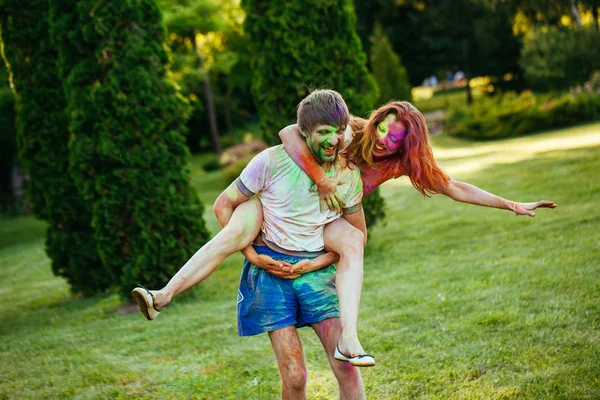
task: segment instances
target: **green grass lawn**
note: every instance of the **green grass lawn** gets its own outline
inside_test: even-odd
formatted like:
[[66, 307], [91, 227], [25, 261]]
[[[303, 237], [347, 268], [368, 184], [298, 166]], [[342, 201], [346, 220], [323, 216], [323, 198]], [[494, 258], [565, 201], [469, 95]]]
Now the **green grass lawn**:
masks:
[[[425, 200], [403, 179], [388, 183], [381, 188], [388, 205], [387, 224], [371, 230], [365, 260], [365, 277], [359, 329], [364, 347], [377, 358], [377, 366], [362, 372], [369, 399], [599, 399], [600, 391], [600, 123], [523, 138], [483, 143], [471, 143], [441, 136], [433, 139], [438, 160], [455, 177], [516, 201], [548, 199], [559, 204], [556, 210], [539, 210], [535, 218], [516, 217], [509, 212], [466, 205], [438, 196]], [[44, 224], [29, 217], [0, 219], [0, 293], [2, 297], [0, 331], [0, 398], [48, 398], [277, 399], [280, 379], [267, 335], [240, 339], [236, 334], [236, 290], [242, 259], [240, 255], [231, 256], [205, 283], [175, 301], [155, 322], [147, 322], [139, 312], [122, 313], [123, 302], [114, 296], [81, 300], [70, 295], [64, 280], [53, 277], [44, 250]], [[337, 398], [337, 387], [315, 334], [308, 328], [301, 330], [309, 371], [308, 398]], [[207, 205], [205, 215], [212, 233], [219, 227], [211, 212], [212, 202], [223, 187], [217, 172], [200, 175], [198, 171], [192, 179]]]

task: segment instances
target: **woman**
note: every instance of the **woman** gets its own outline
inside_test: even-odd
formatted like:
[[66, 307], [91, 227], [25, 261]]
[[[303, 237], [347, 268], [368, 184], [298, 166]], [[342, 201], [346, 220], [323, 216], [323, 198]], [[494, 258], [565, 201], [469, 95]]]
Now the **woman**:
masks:
[[[349, 124], [351, 129], [347, 129], [345, 145], [342, 152], [360, 168], [365, 196], [387, 180], [407, 175], [417, 190], [425, 196], [432, 194], [443, 194], [457, 201], [484, 206], [510, 210], [517, 215], [534, 216], [533, 210], [540, 207], [555, 208], [555, 203], [548, 201], [540, 201], [532, 203], [519, 203], [501, 198], [471, 185], [451, 179], [436, 164], [429, 142], [427, 127], [423, 115], [409, 102], [393, 101], [372, 112], [368, 120], [352, 116]], [[237, 208], [222, 231], [195, 254], [161, 291], [151, 291], [138, 288], [132, 293], [145, 316], [151, 319], [178, 294], [207, 278], [225, 258], [240, 249], [250, 262], [279, 276], [291, 278], [334, 262], [338, 259], [330, 253], [309, 261], [291, 266], [256, 254], [250, 244], [258, 234], [262, 221], [262, 209], [258, 199], [252, 199]], [[341, 218], [326, 226], [323, 232], [326, 250], [339, 254], [339, 260], [336, 285], [340, 299], [340, 317], [343, 330], [335, 357], [358, 366], [375, 365], [372, 357], [366, 356], [358, 340], [356, 331], [360, 294], [362, 286], [362, 270], [357, 271], [349, 265], [349, 260], [357, 256], [347, 254], [347, 249], [356, 247], [356, 242], [366, 240], [358, 230]], [[341, 208], [340, 199], [336, 193], [337, 181], [328, 177], [310, 154], [310, 150], [300, 135], [296, 124], [281, 130], [280, 136], [287, 152], [291, 157], [314, 181], [322, 198], [331, 209]]]

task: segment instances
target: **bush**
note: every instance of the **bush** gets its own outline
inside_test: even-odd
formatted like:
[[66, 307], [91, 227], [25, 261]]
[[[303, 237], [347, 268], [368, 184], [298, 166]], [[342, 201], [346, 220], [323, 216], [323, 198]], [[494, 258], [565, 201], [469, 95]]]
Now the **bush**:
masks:
[[161, 24], [161, 16], [154, 0], [139, 0], [123, 2], [98, 2], [94, 0], [52, 0], [52, 36], [59, 49], [61, 70], [70, 121], [70, 169], [79, 190], [93, 206], [92, 224], [103, 264], [123, 294], [128, 294], [137, 282], [154, 288], [161, 287], [208, 238], [203, 216], [203, 206], [190, 185], [189, 156], [184, 137], [187, 106], [170, 80], [166, 78], [168, 57], [164, 44], [164, 30]]
[[526, 80], [538, 90], [552, 90], [563, 89], [576, 85], [581, 85], [600, 65], [600, 32], [593, 28], [568, 30], [559, 30], [554, 27], [546, 31], [535, 29], [529, 32], [525, 39], [519, 62], [524, 71]]
[[510, 92], [503, 95], [482, 98], [470, 106], [453, 106], [445, 118], [446, 132], [451, 136], [479, 139], [492, 139], [513, 136], [520, 136], [542, 130], [556, 128], [600, 119], [600, 94], [589, 91], [583, 91], [559, 95], [536, 95], [527, 90], [519, 95]]
[[211, 154], [211, 155], [207, 157], [207, 158], [202, 165], [202, 167], [204, 171], [209, 172], [221, 169], [222, 167], [219, 156], [215, 154]]
[[106, 289], [110, 284], [97, 253], [95, 239], [91, 225], [91, 206], [82, 199], [68, 171], [69, 159], [66, 103], [60, 84], [56, 62], [57, 54], [49, 39], [48, 2], [41, 0], [5, 0], [0, 11], [0, 21], [5, 56], [11, 69], [17, 103], [17, 137], [20, 165], [30, 178], [27, 186], [28, 198], [34, 213], [37, 217], [48, 221], [46, 252], [51, 260], [53, 273], [67, 279], [73, 291], [91, 294]]
[[249, 156], [244, 158], [243, 158], [236, 161], [230, 165], [223, 169], [223, 179], [228, 185], [236, 179], [247, 165], [253, 158], [255, 156]]
[[363, 198], [362, 202], [366, 221], [367, 227], [371, 227], [381, 221], [384, 221], [385, 215], [385, 201], [380, 193], [379, 188], [377, 188], [367, 196]]

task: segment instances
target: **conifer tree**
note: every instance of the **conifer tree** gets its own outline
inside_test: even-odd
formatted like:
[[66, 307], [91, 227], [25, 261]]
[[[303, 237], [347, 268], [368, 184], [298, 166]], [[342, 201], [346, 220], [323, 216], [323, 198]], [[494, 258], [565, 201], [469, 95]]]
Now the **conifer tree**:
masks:
[[[293, 0], [283, 2], [279, 0], [242, 0], [242, 5], [246, 11], [245, 30], [250, 37], [250, 47], [253, 76], [252, 92], [260, 117], [259, 129], [268, 143], [279, 144], [278, 132], [282, 127], [295, 122], [297, 105], [308, 92], [309, 88], [328, 88], [340, 91], [353, 115], [364, 117], [374, 108], [378, 94], [377, 85], [366, 67], [366, 58], [355, 30], [356, 17], [351, 0]], [[367, 223], [371, 225], [384, 216], [384, 202], [377, 190], [363, 201]]]
[[271, 144], [279, 143], [278, 133], [281, 128], [295, 122], [296, 106], [308, 93], [308, 89], [329, 88], [341, 93], [352, 113], [362, 117], [373, 109], [377, 95], [377, 88], [374, 80], [366, 68], [366, 58], [359, 39], [355, 32], [356, 18], [351, 0], [324, 1], [320, 0], [296, 0], [283, 2], [278, 0], [243, 0], [242, 4], [246, 11], [245, 30], [250, 37], [253, 77], [252, 93], [261, 118], [259, 128], [264, 135], [265, 140]]
[[388, 38], [383, 31], [380, 23], [375, 25], [373, 36], [370, 37], [371, 45], [371, 52], [370, 56], [371, 66], [371, 70], [380, 90], [377, 104], [380, 105], [392, 100], [400, 100], [411, 101], [412, 97], [411, 93], [411, 89], [406, 70], [401, 63], [400, 57], [395, 53]]
[[69, 160], [67, 118], [65, 111], [66, 103], [59, 81], [56, 65], [57, 54], [50, 41], [48, 19], [49, 4], [47, 0], [4, 0], [0, 7], [0, 20], [4, 61], [10, 70], [11, 80], [17, 101], [17, 141], [20, 164], [30, 177], [27, 187], [29, 201], [36, 216], [48, 222], [46, 252], [51, 260], [53, 273], [67, 279], [73, 291], [90, 294], [106, 289], [110, 283], [97, 254], [93, 232], [91, 226], [91, 208], [79, 194], [68, 172]]
[[203, 207], [190, 184], [189, 155], [184, 136], [188, 108], [167, 76], [168, 53], [164, 44], [164, 31], [159, 10], [153, 0], [102, 2], [91, 0], [51, 0], [52, 37], [59, 51], [59, 62], [70, 122], [70, 171], [79, 190], [93, 206], [92, 224], [103, 264], [123, 294], [128, 293], [136, 283], [157, 287], [165, 283], [206, 240], [208, 235], [203, 218]]

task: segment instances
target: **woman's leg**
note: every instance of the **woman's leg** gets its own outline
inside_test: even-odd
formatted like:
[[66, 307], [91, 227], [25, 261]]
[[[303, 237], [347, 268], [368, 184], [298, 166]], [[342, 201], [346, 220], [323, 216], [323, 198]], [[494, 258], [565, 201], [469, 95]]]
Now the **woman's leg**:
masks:
[[339, 301], [342, 332], [339, 344], [340, 351], [344, 354], [354, 356], [365, 353], [358, 339], [357, 328], [358, 315], [363, 276], [364, 234], [342, 218], [340, 218], [325, 226], [324, 231], [324, 243], [327, 250], [339, 254], [340, 258], [337, 269], [336, 280], [336, 285]]
[[228, 224], [214, 237], [195, 253], [181, 269], [175, 274], [164, 288], [158, 291], [149, 291], [153, 294], [155, 308], [160, 311], [164, 307], [177, 295], [206, 279], [220, 264], [226, 257], [249, 246], [259, 233], [263, 217], [261, 201], [256, 196], [239, 205], [234, 211]]

